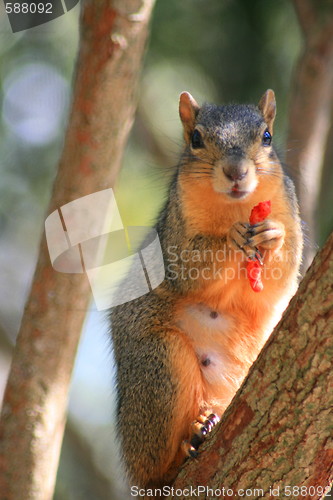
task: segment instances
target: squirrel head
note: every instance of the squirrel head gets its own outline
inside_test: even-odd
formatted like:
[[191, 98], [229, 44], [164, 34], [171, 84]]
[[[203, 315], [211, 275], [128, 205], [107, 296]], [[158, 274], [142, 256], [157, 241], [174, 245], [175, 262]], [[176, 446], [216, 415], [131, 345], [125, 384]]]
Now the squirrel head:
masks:
[[280, 172], [281, 166], [271, 144], [276, 110], [276, 104], [274, 92], [268, 89], [260, 100], [258, 106], [248, 105], [232, 105], [218, 106], [210, 104], [204, 104], [201, 108], [189, 92], [184, 92], [180, 95], [179, 112], [183, 126], [186, 145], [185, 155], [181, 167], [184, 174], [197, 179], [210, 178], [215, 191], [224, 194], [231, 200], [242, 200], [255, 191], [260, 180], [260, 176], [264, 174], [273, 176]]

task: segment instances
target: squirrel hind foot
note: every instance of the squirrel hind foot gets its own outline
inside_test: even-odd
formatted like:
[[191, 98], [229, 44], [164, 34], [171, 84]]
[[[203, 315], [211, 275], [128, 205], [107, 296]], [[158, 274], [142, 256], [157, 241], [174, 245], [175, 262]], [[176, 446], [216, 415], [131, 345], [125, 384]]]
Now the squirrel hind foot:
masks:
[[197, 458], [198, 454], [198, 450], [199, 446], [203, 443], [206, 437], [212, 430], [219, 421], [220, 419], [216, 414], [207, 412], [203, 415], [199, 415], [198, 419], [193, 422], [191, 427], [193, 434], [190, 441], [183, 441], [182, 445], [182, 449], [187, 457]]

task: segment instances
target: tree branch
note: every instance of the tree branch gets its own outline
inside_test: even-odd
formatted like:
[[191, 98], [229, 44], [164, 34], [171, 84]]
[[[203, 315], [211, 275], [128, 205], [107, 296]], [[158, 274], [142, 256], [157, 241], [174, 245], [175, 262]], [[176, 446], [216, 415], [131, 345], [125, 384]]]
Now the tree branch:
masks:
[[[301, 210], [301, 217], [305, 221], [307, 229], [307, 235], [312, 245], [306, 245], [305, 250], [303, 270], [308, 267], [315, 253], [316, 229], [314, 217], [320, 185], [322, 163], [330, 125], [330, 112], [332, 103], [333, 73], [333, 5], [329, 6], [323, 13], [323, 2], [312, 3], [308, 0], [299, 2], [294, 0], [300, 23], [308, 26], [304, 29], [305, 35], [305, 45], [294, 73], [289, 111], [289, 129], [286, 161], [294, 173], [297, 192]], [[315, 13], [308, 14], [311, 9]]]
[[[279, 489], [278, 499], [288, 497], [284, 488], [288, 486], [303, 486], [306, 494], [294, 493], [288, 496], [293, 498], [316, 499], [322, 498], [321, 491], [328, 487], [333, 478], [333, 449], [332, 432], [333, 410], [333, 372], [332, 368], [333, 346], [333, 232], [323, 250], [319, 253], [300, 286], [284, 316], [257, 359], [218, 427], [203, 448], [197, 461], [187, 461], [173, 487], [183, 489], [190, 486], [205, 486], [218, 490], [222, 485], [233, 490], [233, 498], [239, 498], [238, 491], [247, 488], [264, 490], [256, 498], [270, 498], [270, 488]], [[203, 493], [199, 498], [210, 498], [215, 495]], [[310, 486], [315, 488], [315, 494], [309, 495]]]
[[[88, 281], [83, 273], [78, 275], [58, 273], [52, 269], [45, 239], [43, 234], [37, 267], [22, 322], [4, 400], [0, 431], [0, 489], [2, 497], [8, 500], [47, 500], [52, 498], [60, 448], [64, 429], [68, 387], [82, 325], [88, 306], [90, 293]], [[116, 10], [116, 1], [106, 0], [86, 0], [83, 5], [80, 48], [72, 109], [62, 155], [50, 205], [49, 212], [75, 199], [112, 186], [119, 170], [124, 147], [133, 119], [136, 103], [136, 87], [147, 35], [149, 19], [154, 0], [124, 0]]]
[[318, 201], [317, 212], [318, 233], [322, 239], [319, 242], [321, 247], [328, 236], [333, 229], [333, 213], [331, 209], [332, 205], [333, 168], [332, 170], [333, 158], [333, 108], [332, 106], [331, 115], [331, 124], [328, 136], [323, 165], [322, 174], [321, 187]]
[[294, 5], [300, 25], [305, 36], [309, 35], [316, 24], [316, 13], [310, 0], [294, 0]]

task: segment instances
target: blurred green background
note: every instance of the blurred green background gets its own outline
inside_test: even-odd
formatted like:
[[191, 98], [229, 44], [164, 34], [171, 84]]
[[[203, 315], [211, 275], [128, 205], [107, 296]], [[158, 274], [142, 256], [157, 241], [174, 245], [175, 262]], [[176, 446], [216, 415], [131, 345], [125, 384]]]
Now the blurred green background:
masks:
[[[189, 90], [198, 101], [257, 103], [267, 87], [276, 91], [278, 111], [274, 142], [283, 158], [287, 127], [287, 113], [292, 71], [302, 46], [301, 35], [291, 0], [173, 0], [158, 0], [154, 12], [150, 41], [143, 71], [137, 116], [124, 158], [123, 167], [115, 190], [124, 225], [151, 225], [165, 197], [166, 185], [181, 150], [182, 133], [178, 115], [178, 96], [182, 90]], [[0, 137], [0, 261], [1, 270], [0, 291], [0, 389], [3, 390], [11, 351], [31, 281], [53, 181], [62, 147], [71, 95], [71, 87], [78, 44], [78, 26], [79, 6], [54, 22], [13, 35], [1, 3], [0, 10], [0, 100], [1, 104]], [[87, 317], [72, 384], [68, 427], [62, 454], [55, 498], [61, 500], [125, 498], [126, 494], [117, 478], [122, 476], [117, 467], [113, 422], [113, 377], [112, 356], [107, 334], [107, 322], [102, 313], [90, 311]], [[330, 209], [318, 239], [321, 244], [332, 226], [332, 217]], [[324, 220], [319, 212], [317, 221]]]

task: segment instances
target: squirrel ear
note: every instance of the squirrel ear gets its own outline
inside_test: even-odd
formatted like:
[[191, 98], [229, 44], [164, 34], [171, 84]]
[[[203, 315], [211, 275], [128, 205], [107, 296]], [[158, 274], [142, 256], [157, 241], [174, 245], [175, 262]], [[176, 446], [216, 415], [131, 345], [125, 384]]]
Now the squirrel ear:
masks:
[[184, 134], [185, 140], [188, 144], [190, 141], [190, 137], [194, 129], [196, 117], [200, 109], [199, 105], [197, 103], [190, 93], [186, 92], [182, 92], [180, 96], [179, 107], [179, 113], [184, 129]]
[[273, 131], [273, 125], [276, 113], [276, 103], [274, 91], [269, 88], [262, 97], [259, 102], [258, 106], [264, 118], [266, 123], [267, 123], [269, 132], [272, 133]]

